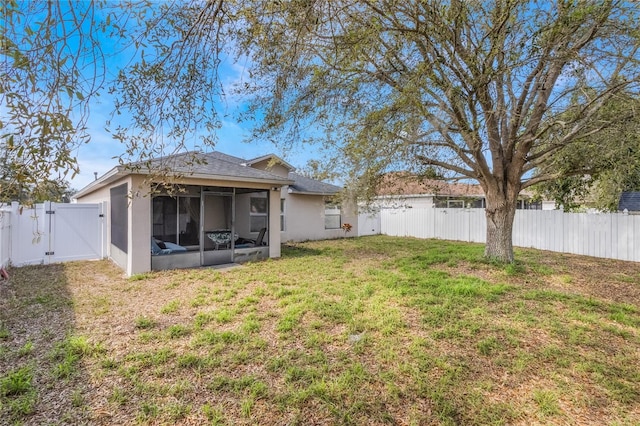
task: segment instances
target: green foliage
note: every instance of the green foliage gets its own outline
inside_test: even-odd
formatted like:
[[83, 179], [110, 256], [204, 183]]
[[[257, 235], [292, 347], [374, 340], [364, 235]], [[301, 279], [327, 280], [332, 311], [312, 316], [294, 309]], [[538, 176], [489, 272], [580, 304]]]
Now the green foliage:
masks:
[[[199, 53], [208, 55], [188, 62], [179, 47], [175, 50], [169, 47], [176, 42], [176, 35], [193, 23], [191, 18], [202, 9], [199, 3], [164, 4], [146, 0], [51, 2], [9, 0], [0, 5], [3, 26], [0, 36], [0, 60], [3, 65], [0, 71], [0, 103], [4, 111], [0, 123], [0, 201], [14, 200], [36, 202], [45, 198], [53, 199], [67, 195], [64, 179], [75, 176], [79, 171], [76, 155], [78, 149], [91, 140], [87, 125], [90, 110], [100, 93], [118, 86], [122, 96], [116, 107], [126, 104], [128, 97], [126, 91], [132, 88], [142, 93], [149, 84], [141, 84], [136, 88], [106, 80], [117, 70], [106, 71], [109, 61], [129, 54], [125, 61], [134, 64], [128, 74], [151, 80], [174, 93], [156, 97], [141, 97], [136, 104], [139, 108], [134, 130], [127, 134], [128, 126], [112, 128], [115, 139], [122, 140], [126, 159], [145, 160], [157, 153], [158, 144], [154, 138], [162, 137], [168, 120], [173, 120], [174, 127], [168, 136], [176, 143], [176, 149], [183, 148], [187, 128], [191, 130], [205, 118], [208, 134], [219, 124], [208, 103], [198, 109], [189, 103], [188, 81], [213, 97], [214, 89], [207, 81], [217, 81], [201, 63], [216, 63], [219, 50], [214, 43], [204, 43]], [[161, 43], [179, 64], [148, 67], [144, 47]], [[105, 39], [109, 39], [108, 45], [129, 47], [113, 51], [103, 48]], [[163, 110], [159, 115], [149, 104], [143, 105], [143, 99]], [[202, 68], [208, 80], [195, 79]], [[185, 114], [173, 114], [179, 110], [191, 112]], [[153, 175], [164, 182], [163, 174]], [[188, 48], [184, 53], [195, 53]], [[148, 136], [144, 141], [140, 135]]]
[[142, 281], [146, 280], [152, 276], [151, 274], [147, 273], [143, 273], [141, 274], [135, 274], [129, 277], [129, 281]]
[[0, 339], [7, 339], [9, 336], [10, 338], [10, 332], [4, 323], [5, 322], [0, 322]]
[[190, 334], [190, 329], [187, 327], [183, 325], [177, 324], [170, 326], [167, 331], [168, 335], [171, 339], [176, 339], [187, 335]]
[[159, 415], [159, 407], [154, 403], [143, 402], [139, 414], [139, 420], [149, 420]]
[[37, 401], [37, 393], [35, 385], [33, 384], [34, 374], [34, 368], [30, 366], [26, 366], [10, 371], [0, 377], [0, 415], [5, 407], [7, 412], [17, 419], [27, 416], [33, 412]]
[[32, 353], [34, 348], [34, 346], [33, 342], [29, 341], [27, 341], [18, 351], [19, 356], [26, 356]]
[[[251, 96], [252, 102], [246, 116], [261, 115], [255, 134], [274, 141], [282, 140], [313, 144], [330, 153], [331, 169], [351, 178], [345, 196], [368, 196], [374, 193], [383, 173], [398, 169], [422, 175], [479, 180], [487, 195], [488, 211], [504, 226], [511, 226], [510, 216], [519, 192], [532, 184], [566, 175], [544, 167], [555, 153], [582, 143], [604, 102], [625, 90], [637, 92], [640, 74], [637, 66], [639, 40], [634, 22], [640, 18], [640, 9], [629, 3], [617, 3], [481, 2], [305, 2], [289, 1], [273, 3], [265, 12], [248, 0], [229, 10], [229, 16], [247, 23], [232, 33], [240, 54], [250, 56], [252, 80], [237, 89]], [[511, 244], [490, 232], [486, 255], [508, 263], [514, 259]], [[585, 101], [578, 106], [570, 100], [581, 95]], [[312, 166], [310, 173], [322, 173], [322, 168]]]
[[558, 401], [558, 397], [556, 393], [552, 391], [544, 390], [534, 390], [533, 395], [533, 400], [537, 403], [542, 414], [546, 416], [556, 415], [561, 412]]
[[215, 407], [208, 403], [207, 403], [202, 406], [202, 411], [205, 416], [211, 423], [211, 425], [220, 425], [224, 424], [224, 411], [223, 407]]
[[[559, 152], [543, 167], [539, 169], [539, 173], [552, 170], [559, 175], [556, 179], [537, 185], [536, 190], [540, 196], [553, 200], [566, 211], [574, 211], [586, 208], [594, 208], [604, 211], [617, 211], [620, 194], [625, 191], [640, 191], [640, 97], [628, 94], [621, 94], [610, 99], [589, 122], [584, 132], [586, 136], [576, 143]], [[575, 102], [588, 102], [588, 99], [581, 99]]]
[[16, 171], [16, 169], [21, 169], [22, 165], [13, 164], [5, 158], [0, 165], [0, 202], [11, 203], [9, 202], [16, 201], [22, 204], [27, 204], [40, 203], [45, 201], [62, 202], [70, 202], [71, 198], [76, 191], [70, 187], [70, 183], [60, 179], [56, 180], [46, 179], [36, 185], [26, 182]]
[[179, 310], [180, 306], [180, 301], [176, 300], [173, 300], [165, 305], [161, 308], [160, 312], [164, 314], [170, 314], [175, 313]]
[[70, 335], [62, 341], [57, 344], [51, 352], [51, 357], [55, 363], [53, 367], [52, 373], [54, 377], [66, 379], [71, 377], [78, 372], [77, 367], [80, 360], [84, 357], [97, 356], [104, 353], [105, 349], [101, 344], [90, 342], [85, 336], [77, 335]]
[[154, 320], [144, 316], [143, 316], [136, 318], [135, 323], [136, 328], [141, 329], [148, 329], [153, 327], [157, 324]]
[[[148, 277], [148, 285], [134, 291], [112, 291], [131, 285], [115, 266], [81, 262], [67, 265], [65, 290], [76, 295], [109, 293], [112, 305], [133, 313], [153, 287], [158, 301], [180, 301], [180, 318], [165, 316], [150, 330], [136, 330], [123, 346], [122, 335], [104, 332], [105, 323], [112, 329], [133, 330], [136, 320], [129, 316], [113, 316], [107, 320], [88, 303], [74, 305], [75, 316], [82, 319], [83, 336], [73, 332], [75, 324], [66, 323], [68, 336], [53, 352], [47, 350], [58, 333], [51, 333], [51, 312], [67, 308], [58, 304], [34, 305], [33, 298], [51, 293], [51, 267], [28, 274], [28, 286], [8, 287], [14, 295], [0, 312], [17, 319], [24, 309], [41, 314], [30, 320], [30, 335], [35, 349], [25, 358], [19, 358], [25, 342], [5, 319], [12, 335], [0, 341], [4, 349], [0, 362], [9, 367], [0, 374], [0, 418], [7, 423], [31, 423], [37, 406], [39, 419], [50, 408], [41, 401], [61, 401], [61, 423], [86, 424], [90, 398], [82, 382], [101, 389], [109, 414], [120, 423], [180, 424], [189, 421], [211, 424], [260, 423], [266, 412], [271, 423], [306, 424], [311, 418], [327, 424], [468, 424], [563, 423], [578, 411], [599, 424], [638, 424], [640, 414], [635, 410], [640, 393], [639, 349], [640, 311], [634, 290], [640, 268], [635, 264], [519, 248], [520, 261], [514, 269], [484, 261], [480, 244], [381, 236], [313, 242], [287, 245], [279, 262], [262, 262], [224, 273], [214, 285], [207, 274], [177, 270]], [[212, 302], [204, 308], [188, 306], [194, 294], [209, 286]], [[163, 288], [169, 281], [181, 281], [181, 291]], [[224, 309], [234, 314], [220, 323], [215, 316]], [[69, 369], [58, 376], [52, 370], [58, 363]], [[12, 280], [31, 269], [16, 268]], [[154, 339], [135, 338], [148, 332]]]
[[7, 374], [0, 379], [0, 396], [13, 396], [23, 394], [29, 392], [33, 387], [32, 383], [33, 377], [32, 369], [29, 367], [22, 367]]
[[70, 6], [61, 2], [22, 2], [10, 1], [2, 3], [3, 30], [0, 36], [2, 69], [0, 77], [0, 103], [4, 107], [0, 125], [0, 150], [3, 156], [0, 198], [7, 199], [26, 191], [41, 195], [49, 191], [45, 188], [55, 182], [49, 178], [56, 174], [62, 179], [79, 171], [74, 155], [77, 148], [90, 140], [85, 125], [88, 118], [86, 107], [102, 85], [105, 73], [104, 61], [98, 36], [103, 25], [94, 14], [95, 3], [80, 2]]

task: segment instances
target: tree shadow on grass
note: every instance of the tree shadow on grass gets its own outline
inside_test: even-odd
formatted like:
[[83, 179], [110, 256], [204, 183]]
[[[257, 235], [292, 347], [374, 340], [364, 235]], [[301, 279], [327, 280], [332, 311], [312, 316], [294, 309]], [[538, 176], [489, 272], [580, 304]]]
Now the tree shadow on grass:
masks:
[[89, 413], [83, 401], [83, 388], [88, 385], [87, 375], [81, 367], [81, 358], [96, 349], [85, 339], [76, 334], [74, 304], [63, 264], [42, 266], [30, 266], [10, 269], [10, 279], [0, 282], [0, 418], [3, 424], [49, 424], [53, 423], [80, 424], [89, 422]]

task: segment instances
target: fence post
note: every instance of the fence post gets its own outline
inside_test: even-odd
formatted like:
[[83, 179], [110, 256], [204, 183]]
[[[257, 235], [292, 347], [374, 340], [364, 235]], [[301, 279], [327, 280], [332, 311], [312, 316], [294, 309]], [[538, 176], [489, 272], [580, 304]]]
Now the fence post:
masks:
[[108, 233], [106, 217], [107, 213], [107, 201], [100, 202], [101, 231], [101, 259], [105, 259], [108, 253], [107, 246], [107, 231]]
[[46, 233], [45, 231], [45, 236], [46, 240], [44, 245], [45, 249], [44, 264], [51, 264], [52, 254], [54, 249], [54, 245], [52, 243], [52, 231], [54, 216], [54, 212], [52, 202], [46, 200], [43, 204], [44, 222]]
[[0, 209], [0, 267], [2, 268], [6, 267], [10, 263], [11, 243], [11, 230], [12, 210], [10, 205], [4, 205], [0, 204], [1, 208]]
[[11, 264], [19, 255], [19, 248], [18, 244], [20, 240], [19, 239], [20, 221], [21, 223], [20, 204], [16, 201], [12, 201], [11, 206], [12, 224], [11, 229], [9, 247], [10, 245], [9, 253], [9, 257]]

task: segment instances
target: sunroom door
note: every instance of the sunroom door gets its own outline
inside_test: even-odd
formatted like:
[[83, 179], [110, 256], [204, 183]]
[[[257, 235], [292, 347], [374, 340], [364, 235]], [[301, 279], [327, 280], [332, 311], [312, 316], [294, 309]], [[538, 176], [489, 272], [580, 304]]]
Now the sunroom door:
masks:
[[201, 236], [201, 253], [202, 265], [205, 266], [229, 263], [233, 261], [233, 251], [235, 239], [234, 219], [235, 211], [235, 203], [233, 190], [216, 192], [206, 191], [202, 193], [201, 215], [202, 219]]

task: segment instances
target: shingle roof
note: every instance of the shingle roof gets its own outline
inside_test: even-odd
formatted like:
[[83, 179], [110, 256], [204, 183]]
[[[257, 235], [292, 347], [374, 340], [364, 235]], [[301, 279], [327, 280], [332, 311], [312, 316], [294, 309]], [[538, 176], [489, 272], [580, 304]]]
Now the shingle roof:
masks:
[[289, 175], [289, 179], [294, 181], [294, 184], [289, 186], [289, 192], [294, 193], [312, 194], [329, 195], [334, 195], [343, 189], [341, 187], [305, 177], [296, 173], [291, 172]]
[[[209, 153], [191, 152], [172, 155], [152, 160], [148, 164], [143, 162], [134, 163], [128, 168], [116, 167], [96, 181], [92, 182], [78, 192], [77, 196], [83, 196], [122, 176], [132, 173], [144, 173], [154, 169], [179, 174], [224, 180], [236, 179], [250, 181], [262, 181], [280, 185], [289, 185], [289, 192], [322, 195], [333, 195], [340, 191], [340, 187], [304, 177], [294, 173], [290, 173], [288, 178], [260, 169], [247, 165], [248, 161], [244, 159], [215, 151]], [[268, 155], [257, 159], [273, 157], [273, 155]]]
[[[377, 196], [403, 196], [405, 197], [415, 195], [449, 196], [460, 197], [485, 197], [484, 191], [479, 184], [459, 183], [452, 183], [440, 180], [422, 178], [412, 174], [400, 172], [392, 172], [384, 175], [381, 180], [376, 192]], [[527, 190], [522, 190], [520, 195], [526, 198], [532, 196], [531, 192]]]
[[168, 169], [174, 172], [187, 174], [204, 175], [250, 179], [262, 179], [270, 181], [279, 181], [286, 182], [288, 179], [266, 171], [242, 165], [243, 159], [214, 151], [209, 153], [198, 153], [192, 152], [174, 155], [151, 161], [152, 167], [163, 169]]
[[623, 192], [620, 197], [619, 204], [619, 210], [622, 211], [626, 209], [629, 211], [640, 211], [640, 192]]
[[388, 173], [383, 177], [377, 190], [377, 195], [384, 196], [404, 195], [402, 196], [415, 195], [469, 196], [485, 196], [481, 186], [476, 184], [454, 183], [449, 183], [441, 180], [423, 179], [417, 176], [405, 173]]
[[291, 171], [295, 170], [295, 167], [273, 154], [269, 154], [258, 157], [252, 159], [244, 160], [244, 164], [251, 166], [251, 165], [267, 160], [271, 160], [275, 159], [279, 163], [290, 170]]

